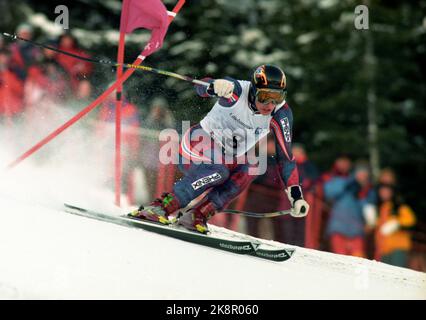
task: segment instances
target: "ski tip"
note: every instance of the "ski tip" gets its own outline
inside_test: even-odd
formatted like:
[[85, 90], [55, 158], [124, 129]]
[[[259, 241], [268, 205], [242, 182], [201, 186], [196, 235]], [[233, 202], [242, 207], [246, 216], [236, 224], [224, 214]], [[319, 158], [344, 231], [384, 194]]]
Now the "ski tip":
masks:
[[67, 204], [69, 203], [64, 203], [64, 206], [69, 209], [73, 209], [81, 211], [87, 211], [84, 209], [73, 205]]

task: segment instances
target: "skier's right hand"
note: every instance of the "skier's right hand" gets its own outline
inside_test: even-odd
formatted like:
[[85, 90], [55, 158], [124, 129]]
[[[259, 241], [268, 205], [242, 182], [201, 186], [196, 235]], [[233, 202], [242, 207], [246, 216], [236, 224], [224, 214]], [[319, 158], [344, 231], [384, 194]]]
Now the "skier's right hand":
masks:
[[295, 201], [292, 209], [291, 216], [298, 218], [304, 217], [308, 214], [309, 208], [309, 204], [303, 199], [299, 199]]
[[214, 92], [217, 96], [226, 98], [230, 98], [232, 96], [234, 88], [234, 83], [228, 80], [222, 79], [218, 79], [214, 80], [213, 85]]
[[309, 210], [309, 204], [304, 200], [302, 190], [300, 186], [298, 185], [292, 185], [286, 189], [286, 192], [290, 202], [292, 209], [290, 214], [294, 217], [299, 218], [303, 217], [307, 215]]

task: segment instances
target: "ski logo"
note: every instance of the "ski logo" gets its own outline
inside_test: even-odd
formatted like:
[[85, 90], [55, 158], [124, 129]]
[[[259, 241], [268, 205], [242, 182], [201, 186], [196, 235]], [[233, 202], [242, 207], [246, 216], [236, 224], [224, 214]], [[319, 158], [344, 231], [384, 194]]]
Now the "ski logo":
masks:
[[249, 244], [243, 245], [235, 245], [221, 242], [219, 245], [221, 248], [238, 251], [248, 252], [252, 250], [252, 248]]
[[262, 84], [267, 85], [268, 83], [265, 71], [265, 66], [263, 65], [257, 68], [254, 73], [254, 80], [256, 84]]
[[285, 140], [287, 143], [291, 142], [291, 138], [290, 129], [289, 121], [287, 117], [284, 117], [286, 118], [280, 120], [281, 124], [283, 128], [283, 132], [284, 134]]
[[252, 243], [254, 242], [251, 243], [254, 250], [254, 251], [258, 251], [257, 250], [261, 244], [259, 243]]
[[220, 174], [218, 173], [214, 173], [214, 174], [207, 176], [197, 180], [191, 184], [192, 188], [195, 190], [197, 190], [208, 184], [212, 183], [221, 179], [222, 178]]
[[288, 251], [288, 252], [284, 250], [283, 251], [279, 251], [275, 252], [271, 251], [257, 251], [256, 253], [257, 255], [265, 258], [274, 259], [286, 260], [292, 256], [293, 252], [294, 251]]

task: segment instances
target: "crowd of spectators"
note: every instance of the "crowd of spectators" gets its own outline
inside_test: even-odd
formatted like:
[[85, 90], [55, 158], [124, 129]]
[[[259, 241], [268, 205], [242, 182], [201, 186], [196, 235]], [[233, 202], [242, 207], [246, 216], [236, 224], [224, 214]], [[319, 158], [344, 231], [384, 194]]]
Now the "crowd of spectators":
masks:
[[[311, 205], [310, 216], [300, 219], [285, 216], [269, 219], [246, 218], [246, 229], [249, 234], [299, 246], [307, 246], [306, 242], [318, 228], [319, 233], [315, 243], [310, 242], [310, 247], [330, 251], [334, 253], [373, 259], [397, 266], [410, 267], [409, 257], [413, 246], [410, 232], [416, 223], [416, 215], [398, 191], [398, 183], [394, 171], [389, 168], [382, 169], [377, 184], [373, 183], [368, 162], [353, 159], [345, 153], [337, 157], [330, 170], [321, 174], [314, 164], [308, 158], [307, 153], [302, 145], [295, 145], [293, 151], [300, 173], [305, 196]], [[280, 181], [274, 156], [274, 141], [268, 140], [268, 171], [263, 175], [258, 177], [251, 185], [247, 193], [243, 209], [247, 211], [268, 212], [289, 209], [290, 205], [283, 191], [284, 187]], [[308, 218], [315, 222], [308, 225]]]
[[[95, 89], [92, 83], [94, 68], [92, 63], [42, 47], [34, 45], [27, 41], [7, 41], [0, 35], [0, 125], [5, 126], [11, 131], [23, 126], [26, 132], [40, 132], [39, 128], [48, 125], [49, 119], [63, 111], [70, 117], [80, 111], [94, 100]], [[140, 135], [141, 122], [141, 108], [131, 101], [126, 93], [122, 96], [121, 122], [122, 132], [122, 142], [121, 146], [123, 179], [122, 189], [130, 205], [137, 203], [134, 173], [139, 164], [143, 165], [147, 164], [146, 176], [157, 178], [155, 174], [148, 175], [156, 169], [157, 160], [141, 156], [141, 142], [147, 149], [159, 143], [152, 137], [145, 141]], [[100, 144], [100, 148], [114, 150], [116, 96], [114, 92], [102, 102], [90, 118], [94, 134], [102, 140], [109, 143]], [[49, 47], [58, 49], [78, 56], [89, 57], [88, 53], [80, 47], [76, 38], [71, 33], [65, 33], [57, 37], [49, 38], [34, 39], [34, 31], [31, 25], [25, 23], [18, 26], [16, 33], [18, 37], [29, 40], [35, 40]], [[152, 130], [158, 130], [175, 127], [175, 121], [168, 107], [167, 101], [160, 96], [145, 104], [143, 127]], [[111, 176], [106, 179], [108, 187], [114, 189], [114, 164], [111, 160]], [[24, 140], [24, 144], [34, 143], [34, 133], [30, 133], [32, 138]], [[154, 191], [156, 187], [148, 187]], [[97, 150], [101, 155], [103, 150]], [[146, 155], [156, 154], [150, 152]]]
[[[56, 104], [83, 94], [85, 90], [90, 92], [90, 84], [87, 79], [93, 72], [92, 64], [63, 54], [59, 54], [55, 51], [38, 47], [26, 41], [17, 41], [6, 44], [3, 37], [0, 44], [0, 113], [2, 120], [10, 123], [24, 115], [29, 118], [34, 118], [33, 112], [41, 113], [46, 112], [48, 108]], [[71, 34], [67, 33], [57, 38], [45, 41], [46, 45], [86, 57], [89, 56], [78, 45], [77, 41]], [[19, 37], [29, 40], [33, 40], [33, 28], [27, 24], [21, 24], [16, 32]]]

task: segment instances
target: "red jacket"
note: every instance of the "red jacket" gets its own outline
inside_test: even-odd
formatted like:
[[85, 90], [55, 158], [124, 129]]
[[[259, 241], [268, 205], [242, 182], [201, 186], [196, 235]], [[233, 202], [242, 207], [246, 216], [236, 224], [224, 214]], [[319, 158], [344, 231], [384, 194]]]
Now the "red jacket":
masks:
[[[122, 104], [121, 120], [122, 128], [123, 155], [133, 158], [139, 154], [140, 142], [139, 129], [140, 125], [139, 121], [138, 110], [136, 106], [124, 100]], [[113, 126], [109, 128], [114, 128], [113, 125], [115, 122], [115, 110], [116, 104], [115, 99], [110, 97], [103, 102], [99, 114], [99, 120], [101, 120], [101, 125], [98, 128], [98, 134], [102, 134], [106, 127], [103, 123], [109, 123]]]
[[23, 84], [15, 74], [9, 70], [5, 69], [7, 70], [0, 71], [0, 116], [11, 116], [18, 113], [22, 112], [23, 106]]
[[28, 76], [25, 85], [25, 100], [28, 105], [33, 105], [39, 103], [45, 99], [48, 99], [53, 101], [57, 100], [61, 100], [67, 95], [69, 84], [66, 77], [66, 74], [62, 72], [52, 64], [50, 64], [46, 67], [31, 66], [28, 70]]
[[[78, 83], [79, 76], [88, 76], [92, 73], [93, 69], [92, 63], [85, 61], [76, 59], [76, 58], [62, 54], [59, 54], [56, 58], [58, 62], [66, 71], [70, 76], [73, 88], [75, 89]], [[82, 50], [77, 48], [68, 49], [70, 48], [64, 48], [60, 46], [59, 49], [73, 54], [85, 57], [89, 57], [89, 55]]]

